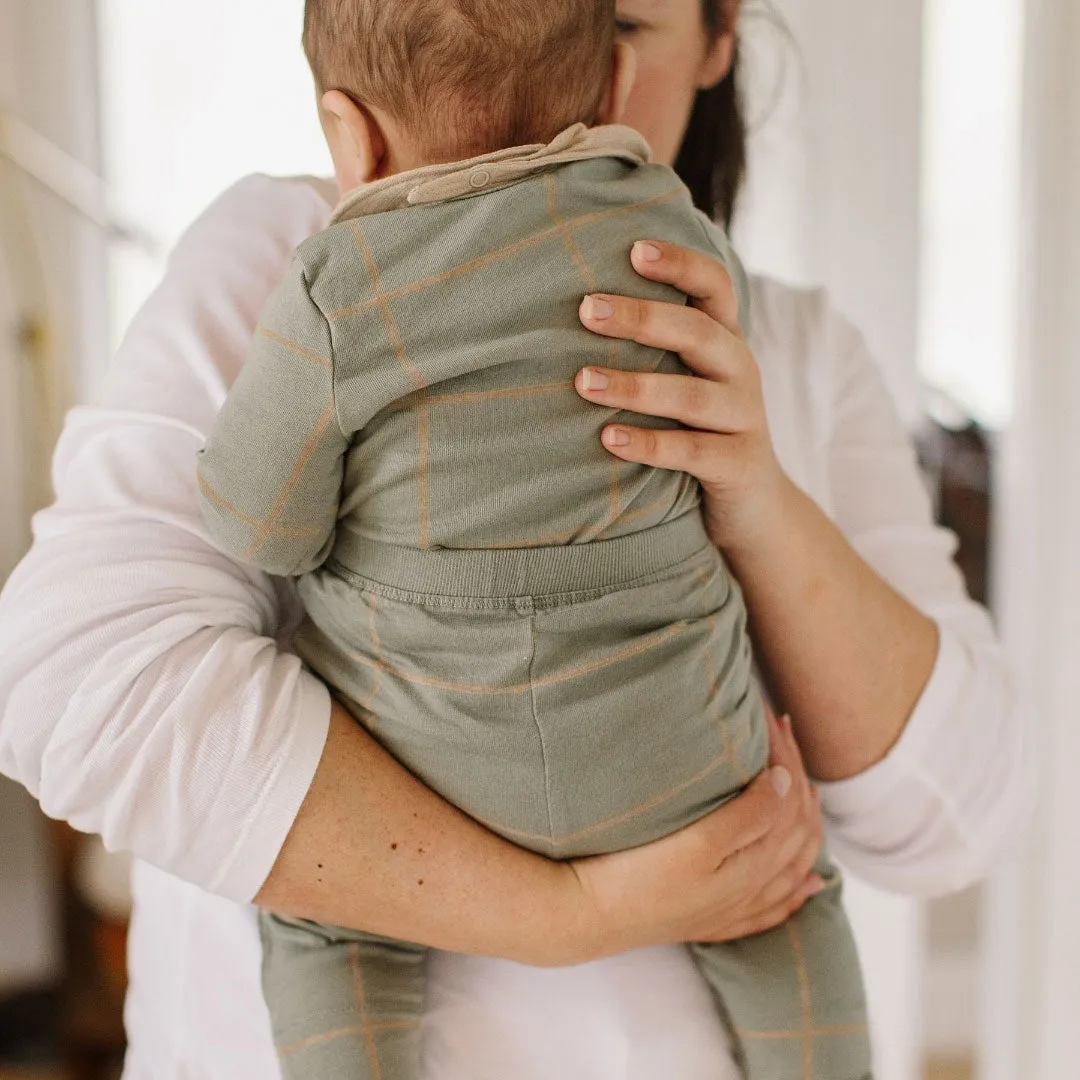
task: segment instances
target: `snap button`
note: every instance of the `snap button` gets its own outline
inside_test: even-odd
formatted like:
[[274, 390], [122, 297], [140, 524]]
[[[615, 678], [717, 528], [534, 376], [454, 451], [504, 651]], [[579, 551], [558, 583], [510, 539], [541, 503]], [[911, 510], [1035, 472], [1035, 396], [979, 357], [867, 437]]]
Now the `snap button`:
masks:
[[470, 178], [470, 183], [473, 188], [478, 189], [485, 187], [489, 183], [491, 178], [490, 173], [486, 170], [478, 170], [473, 172]]

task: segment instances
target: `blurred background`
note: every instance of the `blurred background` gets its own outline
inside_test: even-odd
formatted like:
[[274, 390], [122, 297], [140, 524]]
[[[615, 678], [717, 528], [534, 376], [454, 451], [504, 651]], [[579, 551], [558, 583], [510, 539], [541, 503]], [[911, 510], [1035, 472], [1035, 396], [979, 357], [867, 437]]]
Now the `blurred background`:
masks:
[[[962, 537], [960, 560], [974, 594], [993, 604], [1030, 702], [1045, 768], [1043, 805], [1025, 849], [987, 887], [925, 905], [854, 887], [851, 902], [868, 971], [883, 1080], [1056, 1080], [1080, 1074], [1071, 1045], [1080, 995], [1080, 932], [1077, 928], [1080, 788], [1071, 777], [1080, 752], [1074, 721], [1080, 636], [1080, 571], [1073, 553], [1080, 526], [1080, 435], [1071, 418], [1080, 414], [1080, 242], [1080, 7], [1075, 0], [943, 0], [885, 5], [856, 0], [748, 0], [744, 40], [753, 135], [749, 185], [735, 234], [749, 265], [796, 283], [821, 284], [866, 333], [918, 442], [940, 518]], [[161, 275], [170, 245], [208, 202], [243, 174], [328, 172], [299, 41], [301, 0], [0, 0], [0, 583], [29, 543], [29, 515], [49, 498], [48, 457], [65, 409], [92, 393], [129, 320]], [[0, 777], [0, 1078], [115, 1076], [120, 1056], [127, 865], [91, 842], [41, 818], [29, 796]]]

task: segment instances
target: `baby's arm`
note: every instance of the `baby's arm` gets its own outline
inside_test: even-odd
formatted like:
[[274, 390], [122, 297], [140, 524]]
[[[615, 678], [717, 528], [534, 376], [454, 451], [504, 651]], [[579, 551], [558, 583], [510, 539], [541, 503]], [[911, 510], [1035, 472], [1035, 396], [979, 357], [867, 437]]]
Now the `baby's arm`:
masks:
[[299, 256], [268, 303], [246, 361], [198, 460], [199, 498], [204, 519], [216, 545], [232, 557], [276, 576], [297, 576], [314, 570], [326, 559], [333, 545], [348, 438], [341, 430], [335, 403], [333, 349], [329, 324], [311, 298], [307, 271]]

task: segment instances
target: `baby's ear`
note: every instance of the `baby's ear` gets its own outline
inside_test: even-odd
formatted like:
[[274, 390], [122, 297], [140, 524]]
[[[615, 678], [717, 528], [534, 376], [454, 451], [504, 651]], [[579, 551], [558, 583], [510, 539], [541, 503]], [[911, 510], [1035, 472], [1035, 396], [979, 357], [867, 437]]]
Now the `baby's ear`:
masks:
[[597, 124], [615, 124], [621, 121], [627, 102], [635, 84], [637, 72], [637, 56], [632, 46], [624, 42], [620, 42], [615, 45], [612, 58], [611, 76], [608, 89], [597, 115]]
[[323, 95], [320, 103], [324, 118], [324, 126], [337, 173], [339, 186], [343, 195], [376, 178], [383, 166], [386, 153], [386, 143], [381, 130], [373, 115], [342, 91], [332, 90]]

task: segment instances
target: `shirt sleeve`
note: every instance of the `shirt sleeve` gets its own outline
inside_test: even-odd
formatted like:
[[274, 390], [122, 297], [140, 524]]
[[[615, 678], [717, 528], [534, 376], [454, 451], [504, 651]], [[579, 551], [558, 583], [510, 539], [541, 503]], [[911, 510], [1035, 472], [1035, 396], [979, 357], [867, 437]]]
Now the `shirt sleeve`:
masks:
[[827, 459], [835, 519], [858, 552], [882, 577], [937, 623], [941, 639], [934, 670], [900, 740], [885, 759], [856, 778], [821, 786], [831, 846], [837, 858], [870, 883], [899, 892], [929, 895], [959, 890], [986, 876], [1021, 832], [1033, 806], [1035, 785], [1022, 708], [988, 613], [967, 596], [962, 576], [954, 563], [955, 537], [934, 525], [930, 499], [919, 472], [911, 443], [883, 380], [860, 336], [835, 315], [829, 315], [823, 339], [835, 367]]
[[313, 571], [324, 562], [333, 544], [344, 469], [344, 456], [350, 444], [339, 424], [335, 401], [333, 348], [329, 324], [311, 298], [305, 267], [299, 255], [265, 309], [246, 362], [227, 398], [207, 444], [199, 454], [198, 479], [202, 515], [217, 546], [229, 556], [274, 575], [297, 576]]
[[33, 547], [0, 594], [0, 769], [37, 795], [45, 811], [181, 878], [231, 899], [250, 902], [271, 868], [314, 777], [329, 729], [329, 692], [276, 640], [287, 632], [290, 594], [280, 583], [217, 552], [199, 515], [195, 456], [244, 360], [261, 308], [288, 266], [291, 249], [325, 224], [328, 208], [311, 183], [251, 178], [224, 195], [180, 241], [161, 286], [135, 321], [108, 375], [99, 404], [71, 413], [53, 461], [56, 503], [35, 518]]

